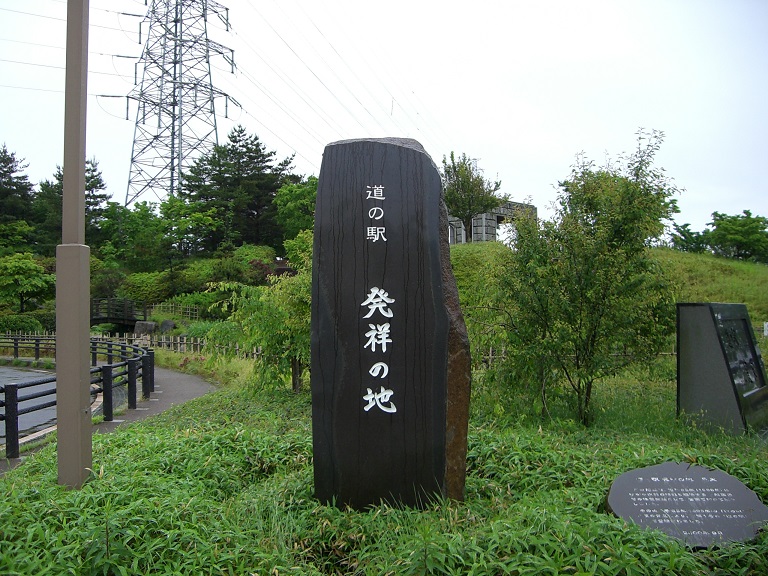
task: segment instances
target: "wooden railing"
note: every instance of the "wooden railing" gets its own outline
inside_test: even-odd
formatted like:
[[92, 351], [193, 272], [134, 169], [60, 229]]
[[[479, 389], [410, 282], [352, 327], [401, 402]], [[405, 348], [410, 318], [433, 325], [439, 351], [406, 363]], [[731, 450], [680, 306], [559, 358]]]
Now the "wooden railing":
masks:
[[145, 321], [149, 318], [147, 304], [127, 299], [115, 298], [95, 298], [91, 300], [91, 324], [109, 323], [122, 324], [134, 324], [138, 321]]

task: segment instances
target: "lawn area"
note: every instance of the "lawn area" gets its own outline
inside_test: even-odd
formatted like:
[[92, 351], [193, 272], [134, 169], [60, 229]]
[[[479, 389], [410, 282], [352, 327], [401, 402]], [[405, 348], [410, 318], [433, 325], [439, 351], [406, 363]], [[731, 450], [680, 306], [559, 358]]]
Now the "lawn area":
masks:
[[640, 529], [604, 512], [604, 501], [612, 481], [627, 470], [668, 461], [693, 462], [732, 473], [768, 503], [768, 445], [753, 436], [733, 437], [703, 431], [675, 419], [674, 361], [662, 358], [653, 366], [631, 371], [600, 385], [595, 394], [596, 422], [590, 429], [574, 423], [555, 396], [544, 419], [538, 402], [510, 386], [500, 389], [478, 381], [474, 389], [469, 438], [466, 502], [434, 500], [423, 511], [383, 505], [359, 512], [321, 505], [313, 496], [310, 393], [258, 388], [242, 376], [214, 393], [143, 422], [94, 439], [94, 471], [81, 490], [66, 490], [56, 484], [55, 445], [47, 446], [0, 479], [0, 574], [371, 574], [613, 574], [749, 574], [768, 575], [768, 535], [764, 532], [753, 542], [694, 552], [660, 533]]

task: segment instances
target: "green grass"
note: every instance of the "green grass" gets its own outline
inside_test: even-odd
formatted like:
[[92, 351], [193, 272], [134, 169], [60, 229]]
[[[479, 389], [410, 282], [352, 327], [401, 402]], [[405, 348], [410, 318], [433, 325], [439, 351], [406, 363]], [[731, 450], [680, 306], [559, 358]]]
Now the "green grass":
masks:
[[[667, 461], [690, 462], [723, 470], [744, 482], [768, 504], [768, 444], [753, 436], [734, 437], [702, 429], [675, 418], [675, 360], [668, 356], [596, 384], [594, 396], [595, 423], [587, 430], [573, 421], [568, 395], [550, 392], [544, 417], [540, 400], [524, 387], [477, 372], [471, 406], [466, 501], [456, 502], [436, 499], [422, 511], [382, 505], [359, 513], [322, 505], [313, 498], [311, 403], [309, 392], [295, 395], [277, 383], [268, 389], [256, 387], [248, 361], [217, 362], [199, 355], [179, 356], [158, 351], [158, 363], [196, 373], [225, 384], [215, 393], [114, 433], [95, 436], [93, 475], [80, 491], [57, 486], [55, 444], [46, 446], [0, 480], [0, 574], [394, 574], [448, 574], [697, 575], [768, 575], [768, 531], [754, 541], [694, 552], [659, 532], [643, 530], [605, 513], [604, 502], [612, 481], [626, 471]], [[726, 301], [746, 303], [754, 321], [768, 320], [767, 267], [663, 250], [656, 251], [677, 278], [679, 301]], [[459, 284], [473, 285], [502, 261], [478, 244], [455, 252]]]
[[722, 469], [743, 481], [768, 503], [768, 463], [765, 444], [752, 437], [731, 437], [690, 428], [674, 419], [674, 382], [670, 380], [670, 359], [601, 384], [596, 397], [598, 416], [592, 429], [584, 429], [562, 415], [569, 413], [552, 398], [552, 418], [540, 418], [535, 402], [513, 389], [479, 384], [474, 389], [470, 429], [466, 502], [436, 500], [421, 511], [381, 505], [359, 513], [322, 505], [313, 498], [310, 396], [281, 389], [263, 390], [247, 382], [247, 374], [239, 374], [239, 384], [225, 386], [215, 393], [128, 428], [94, 438], [94, 473], [81, 490], [66, 490], [56, 484], [55, 445], [47, 446], [0, 479], [0, 574], [532, 574], [768, 574], [768, 533], [753, 542], [694, 552], [660, 533], [642, 530], [604, 512], [604, 500], [613, 478], [629, 470], [666, 461], [687, 461]]
[[746, 304], [753, 322], [759, 322], [762, 330], [762, 322], [768, 321], [768, 266], [764, 265], [722, 258], [707, 254], [694, 254], [660, 248], [654, 250], [656, 257], [668, 266], [677, 285], [677, 300], [681, 302], [722, 302]]

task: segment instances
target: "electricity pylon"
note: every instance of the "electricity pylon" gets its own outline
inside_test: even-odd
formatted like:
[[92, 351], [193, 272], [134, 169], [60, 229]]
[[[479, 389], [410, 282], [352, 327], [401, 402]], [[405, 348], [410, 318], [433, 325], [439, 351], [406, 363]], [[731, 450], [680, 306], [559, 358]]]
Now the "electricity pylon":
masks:
[[[223, 98], [227, 108], [231, 97], [212, 85], [210, 61], [211, 55], [220, 55], [234, 69], [234, 51], [208, 39], [207, 23], [209, 15], [216, 15], [229, 31], [228, 9], [213, 0], [153, 0], [143, 23], [149, 23], [149, 32], [136, 70], [136, 85], [127, 97], [138, 102], [126, 200], [126, 206], [147, 192], [153, 192], [159, 200], [174, 195], [178, 189], [181, 172], [189, 168], [194, 159], [218, 143], [215, 107], [215, 98]], [[138, 81], [139, 65], [143, 70], [140, 85]]]

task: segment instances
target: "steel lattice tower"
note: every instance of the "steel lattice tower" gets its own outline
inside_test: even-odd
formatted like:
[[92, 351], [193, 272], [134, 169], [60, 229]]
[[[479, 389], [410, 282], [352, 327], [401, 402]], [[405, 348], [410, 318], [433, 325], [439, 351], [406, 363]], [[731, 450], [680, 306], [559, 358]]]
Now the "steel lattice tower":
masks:
[[[138, 102], [126, 200], [126, 206], [148, 191], [161, 199], [178, 191], [181, 171], [188, 169], [194, 159], [218, 143], [214, 99], [224, 98], [226, 107], [230, 97], [212, 85], [210, 62], [211, 55], [221, 55], [234, 68], [233, 51], [208, 39], [207, 18], [215, 14], [229, 30], [228, 9], [212, 0], [152, 0], [144, 22], [149, 22], [149, 32], [137, 67], [136, 86], [127, 97]], [[139, 65], [143, 68], [141, 83], [137, 82]]]

